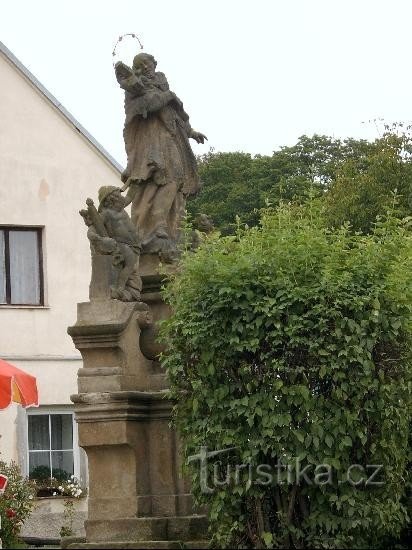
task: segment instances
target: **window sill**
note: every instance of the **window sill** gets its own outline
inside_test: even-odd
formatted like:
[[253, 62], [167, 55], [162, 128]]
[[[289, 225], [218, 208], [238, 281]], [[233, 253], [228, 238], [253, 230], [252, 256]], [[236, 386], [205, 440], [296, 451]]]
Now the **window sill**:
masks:
[[34, 496], [34, 500], [38, 501], [51, 500], [65, 500], [80, 501], [88, 497], [87, 493], [78, 497], [75, 497], [67, 495], [68, 496], [62, 495], [58, 495], [52, 496], [54, 495], [40, 497], [36, 496]]
[[4, 304], [0, 304], [0, 310], [3, 309], [29, 309], [42, 310], [46, 309], [46, 310], [50, 309], [50, 306], [46, 305], [22, 305]]

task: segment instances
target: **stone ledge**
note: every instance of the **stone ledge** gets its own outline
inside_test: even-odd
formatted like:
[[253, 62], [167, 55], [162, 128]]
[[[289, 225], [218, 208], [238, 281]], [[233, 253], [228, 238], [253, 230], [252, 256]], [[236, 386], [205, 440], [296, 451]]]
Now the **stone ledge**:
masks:
[[106, 549], [123, 549], [144, 550], [157, 549], [161, 550], [166, 549], [194, 549], [205, 550], [209, 548], [209, 542], [201, 540], [202, 541], [190, 541], [186, 542], [180, 541], [145, 541], [137, 542], [123, 541], [109, 542], [93, 543], [69, 542], [63, 546], [62, 542], [62, 549], [73, 550], [83, 550]]
[[128, 541], [137, 544], [153, 541], [175, 542], [201, 539], [207, 537], [207, 516], [195, 515], [190, 516], [154, 517], [130, 518], [119, 518], [115, 520], [87, 520], [85, 524], [87, 538], [90, 542], [97, 543], [103, 543], [129, 540]]
[[124, 391], [96, 392], [92, 393], [85, 393], [75, 394], [70, 397], [72, 401], [77, 404], [102, 404], [112, 402], [116, 402], [128, 400], [133, 400], [146, 402], [166, 400], [168, 392], [167, 390], [149, 391], [130, 391], [126, 390]]
[[120, 542], [86, 543], [70, 543], [66, 546], [62, 547], [68, 550], [116, 549], [123, 549], [144, 550], [157, 549], [161, 550], [166, 549], [194, 549], [205, 550], [209, 548], [209, 541], [190, 541], [186, 542], [180, 541], [148, 541], [136, 542], [122, 541]]

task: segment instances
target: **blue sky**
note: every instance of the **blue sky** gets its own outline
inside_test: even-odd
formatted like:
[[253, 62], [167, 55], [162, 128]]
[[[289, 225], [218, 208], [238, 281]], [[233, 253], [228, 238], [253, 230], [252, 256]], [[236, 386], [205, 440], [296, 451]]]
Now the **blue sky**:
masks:
[[[373, 119], [410, 122], [412, 118], [412, 81], [409, 63], [411, 46], [410, 25], [412, 18], [412, 2], [405, 0], [286, 0], [172, 0], [120, 0], [114, 1], [42, 0], [32, 1], [15, 0], [1, 3], [0, 39], [120, 163], [125, 163], [122, 138], [123, 116], [123, 96], [114, 77], [111, 52], [119, 34], [137, 32], [146, 50], [156, 56], [159, 69], [166, 73], [170, 86], [184, 102], [194, 128], [203, 132], [210, 138], [207, 146], [193, 146], [196, 153], [206, 152], [209, 146], [221, 151], [236, 150], [267, 154], [282, 145], [292, 145], [301, 134], [322, 133], [339, 137], [364, 137], [373, 139], [379, 134]], [[137, 44], [130, 40], [122, 43], [117, 53], [123, 61], [130, 62]]]

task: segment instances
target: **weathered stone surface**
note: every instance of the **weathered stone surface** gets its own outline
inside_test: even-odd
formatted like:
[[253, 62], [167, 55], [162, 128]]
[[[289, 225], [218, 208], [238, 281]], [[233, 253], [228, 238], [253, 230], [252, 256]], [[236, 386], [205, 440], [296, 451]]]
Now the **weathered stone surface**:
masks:
[[[60, 529], [66, 522], [64, 515], [64, 508], [65, 498], [57, 497], [51, 497], [49, 498], [37, 498], [35, 501], [35, 506], [32, 513], [22, 526], [21, 536], [45, 539], [60, 539]], [[87, 518], [87, 498], [80, 499], [73, 499], [74, 510], [73, 519], [73, 532], [79, 535], [85, 535], [84, 522]]]
[[[66, 548], [180, 548], [185, 541], [200, 541], [206, 537], [206, 517], [195, 512], [189, 485], [181, 474], [181, 456], [180, 441], [170, 424], [173, 403], [167, 397], [167, 379], [158, 360], [162, 347], [157, 340], [159, 322], [170, 315], [169, 308], [162, 299], [160, 289], [170, 270], [176, 269], [174, 262], [178, 255], [180, 228], [186, 197], [197, 190], [199, 183], [195, 158], [189, 144], [189, 137], [203, 143], [206, 137], [192, 129], [182, 103], [169, 88], [165, 76], [155, 71], [156, 63], [152, 55], [140, 54], [134, 59], [133, 70], [122, 64], [116, 64], [116, 76], [125, 93], [126, 120], [124, 134], [128, 163], [122, 179], [125, 183], [122, 189], [107, 185], [99, 189], [100, 206], [97, 212], [91, 200], [87, 200], [88, 210], [82, 211], [92, 248], [92, 279], [90, 287], [90, 302], [78, 304], [78, 322], [67, 330], [83, 356], [83, 366], [78, 375], [78, 394], [72, 396], [79, 429], [79, 443], [87, 453], [89, 469], [88, 519], [86, 523], [86, 542], [65, 540]], [[131, 221], [123, 208], [132, 202]], [[127, 189], [126, 198], [120, 194]]]
[[[141, 242], [136, 228], [131, 222], [129, 215], [124, 209], [127, 203], [121, 193], [121, 189], [114, 186], [104, 186], [99, 189], [99, 210], [96, 210], [92, 199], [86, 199], [87, 209], [79, 210], [88, 228], [87, 236], [90, 242], [92, 258], [92, 279], [90, 287], [90, 299], [111, 297], [125, 302], [140, 301], [141, 281], [138, 271], [138, 266], [141, 247]], [[102, 260], [102, 256], [110, 256], [110, 261]]]
[[103, 542], [95, 543], [82, 543], [78, 542], [68, 543], [62, 548], [66, 548], [70, 550], [81, 549], [87, 550], [88, 549], [128, 549], [143, 550], [160, 549], [158, 550], [167, 549], [205, 549], [209, 548], [208, 542], [204, 540], [195, 540], [186, 542], [178, 541], [143, 541], [137, 542], [123, 541], [119, 541], [107, 543]]
[[205, 517], [194, 515], [192, 497], [187, 482], [182, 478], [180, 444], [176, 434], [169, 426], [173, 404], [167, 397], [166, 378], [157, 362], [144, 357], [139, 347], [141, 332], [151, 326], [148, 321], [168, 314], [168, 310], [161, 301], [158, 291], [151, 287], [149, 304], [128, 304], [114, 300], [98, 301], [78, 305], [78, 322], [68, 330], [84, 358], [84, 367], [80, 369], [78, 381], [80, 393], [73, 396], [80, 443], [87, 453], [89, 468], [88, 520], [86, 524], [86, 544], [113, 541], [168, 541], [200, 539], [204, 531]]
[[118, 520], [90, 521], [86, 521], [86, 528], [87, 538], [97, 542], [125, 540], [137, 542], [140, 541], [183, 541], [192, 540], [206, 536], [207, 530], [207, 524], [204, 516], [191, 516], [187, 517], [163, 517], [133, 518]]
[[192, 500], [187, 484], [183, 482], [180, 471], [179, 445], [175, 434], [169, 426], [172, 404], [165, 396], [165, 391], [152, 392], [120, 391], [116, 392], [86, 393], [72, 396], [76, 409], [76, 415], [79, 426], [79, 439], [89, 458], [89, 477], [90, 481], [89, 502], [89, 517], [101, 519], [117, 517], [152, 516], [172, 516], [192, 513]]
[[200, 245], [203, 236], [212, 233], [214, 229], [213, 221], [211, 217], [205, 214], [199, 213], [195, 218], [192, 224], [193, 228], [191, 236], [191, 249], [194, 250]]
[[86, 538], [82, 536], [80, 536], [74, 535], [76, 536], [62, 537], [60, 546], [63, 550], [69, 548], [80, 548], [80, 544], [81, 545], [86, 543]]
[[180, 223], [184, 212], [186, 197], [199, 189], [199, 181], [195, 157], [190, 146], [189, 137], [202, 144], [206, 139], [204, 135], [192, 129], [181, 101], [170, 89], [165, 74], [155, 71], [157, 63], [151, 54], [141, 53], [135, 57], [132, 68], [118, 62], [115, 68], [117, 80], [125, 93], [125, 117], [124, 137], [127, 156], [127, 166], [122, 176], [126, 188], [129, 187], [128, 196], [132, 204], [132, 221], [138, 226], [142, 236], [143, 252], [147, 253], [160, 254], [164, 261], [172, 262], [177, 254], [176, 245], [179, 239]]
[[[80, 392], [110, 391], [136, 389], [142, 389], [152, 386], [146, 379], [152, 375], [152, 363], [141, 353], [139, 343], [141, 331], [151, 324], [151, 316], [148, 305], [141, 303], [126, 303], [116, 300], [107, 299], [78, 304], [78, 320], [76, 324], [68, 328], [68, 332], [72, 337], [76, 347], [82, 354], [84, 366], [79, 372], [78, 384]], [[159, 380], [155, 387], [159, 388]]]

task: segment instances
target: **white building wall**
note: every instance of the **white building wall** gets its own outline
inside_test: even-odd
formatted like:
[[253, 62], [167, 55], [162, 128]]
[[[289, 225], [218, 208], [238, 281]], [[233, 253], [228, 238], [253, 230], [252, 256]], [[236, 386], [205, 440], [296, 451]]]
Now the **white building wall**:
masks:
[[[85, 226], [77, 211], [85, 206], [85, 200], [88, 196], [96, 198], [99, 185], [120, 185], [119, 172], [74, 126], [4, 55], [0, 53], [0, 225], [44, 226], [43, 236], [45, 307], [0, 306], [0, 356], [37, 377], [41, 405], [70, 405], [70, 394], [76, 393], [76, 373], [81, 364], [79, 355], [66, 331], [76, 320], [76, 303], [87, 300], [90, 277], [90, 251]], [[3, 459], [18, 459], [21, 454], [21, 432], [22, 412], [16, 404], [0, 412], [0, 452]]]

